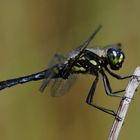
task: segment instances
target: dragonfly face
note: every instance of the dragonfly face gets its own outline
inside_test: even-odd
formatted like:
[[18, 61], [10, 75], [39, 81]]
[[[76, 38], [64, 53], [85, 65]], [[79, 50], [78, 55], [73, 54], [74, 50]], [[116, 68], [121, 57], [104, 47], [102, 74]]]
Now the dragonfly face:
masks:
[[119, 70], [121, 68], [125, 58], [125, 56], [121, 49], [119, 48], [109, 48], [107, 52], [107, 58], [108, 64], [109, 64], [111, 69], [114, 70]]

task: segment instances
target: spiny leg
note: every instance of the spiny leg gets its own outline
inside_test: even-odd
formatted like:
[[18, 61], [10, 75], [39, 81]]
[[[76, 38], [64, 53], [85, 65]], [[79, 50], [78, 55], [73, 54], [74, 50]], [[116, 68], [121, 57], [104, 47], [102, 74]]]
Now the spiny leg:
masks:
[[116, 114], [113, 110], [107, 109], [103, 107], [97, 105], [93, 103], [93, 98], [96, 88], [98, 82], [99, 76], [97, 75], [94, 81], [90, 90], [86, 99], [87, 104], [91, 105], [91, 106], [96, 108], [106, 113], [111, 115], [116, 116]]

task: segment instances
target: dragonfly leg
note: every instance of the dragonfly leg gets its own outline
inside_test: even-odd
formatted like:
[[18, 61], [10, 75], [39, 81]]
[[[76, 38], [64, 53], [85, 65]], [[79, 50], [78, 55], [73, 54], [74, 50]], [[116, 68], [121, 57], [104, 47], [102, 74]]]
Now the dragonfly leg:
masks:
[[107, 109], [103, 107], [97, 105], [93, 103], [93, 98], [96, 88], [98, 81], [99, 77], [97, 74], [96, 78], [93, 83], [88, 95], [86, 99], [87, 104], [91, 105], [91, 106], [96, 108], [106, 113], [111, 115], [116, 116], [116, 114], [113, 110]]
[[121, 90], [113, 92], [111, 88], [110, 83], [105, 73], [102, 71], [101, 73], [103, 77], [103, 81], [105, 89], [106, 94], [110, 96], [117, 97], [124, 97], [121, 95], [116, 94], [119, 93], [126, 91], [125, 90]]
[[133, 75], [123, 76], [119, 75], [115, 73], [114, 73], [107, 68], [109, 67], [105, 67], [105, 68], [109, 74], [119, 80], [127, 79], [133, 77]]

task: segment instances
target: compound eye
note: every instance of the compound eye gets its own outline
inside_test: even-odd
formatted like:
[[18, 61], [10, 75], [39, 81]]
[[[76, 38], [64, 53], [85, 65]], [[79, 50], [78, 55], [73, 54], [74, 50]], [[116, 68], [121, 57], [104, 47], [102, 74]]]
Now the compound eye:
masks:
[[109, 60], [114, 64], [116, 64], [118, 59], [117, 58], [117, 53], [114, 49], [111, 53], [110, 51], [109, 57]]
[[117, 52], [115, 51], [111, 52], [113, 53], [113, 58], [115, 59], [117, 56]]
[[107, 53], [108, 62], [111, 68], [111, 69], [115, 70], [119, 70], [117, 69], [121, 68], [123, 62], [125, 57], [124, 58], [124, 54], [120, 49], [110, 48]]
[[123, 54], [120, 54], [119, 61], [120, 64], [124, 59], [124, 58]]

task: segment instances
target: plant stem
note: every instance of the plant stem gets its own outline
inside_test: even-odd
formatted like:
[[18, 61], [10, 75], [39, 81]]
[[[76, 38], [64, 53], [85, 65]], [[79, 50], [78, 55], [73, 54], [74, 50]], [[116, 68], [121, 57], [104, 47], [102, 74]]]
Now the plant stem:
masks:
[[134, 72], [133, 75], [135, 75], [131, 78], [130, 82], [129, 82], [124, 95], [121, 101], [120, 102], [116, 116], [114, 121], [109, 135], [108, 140], [117, 140], [122, 126], [127, 112], [128, 110], [129, 105], [131, 101], [133, 98], [134, 94], [137, 89], [137, 88], [140, 83], [140, 67], [137, 67]]

